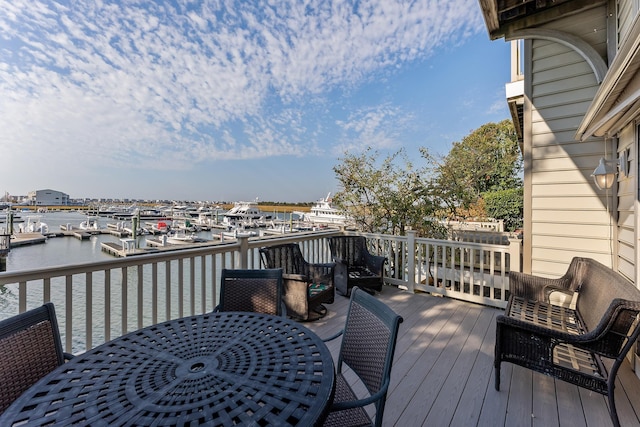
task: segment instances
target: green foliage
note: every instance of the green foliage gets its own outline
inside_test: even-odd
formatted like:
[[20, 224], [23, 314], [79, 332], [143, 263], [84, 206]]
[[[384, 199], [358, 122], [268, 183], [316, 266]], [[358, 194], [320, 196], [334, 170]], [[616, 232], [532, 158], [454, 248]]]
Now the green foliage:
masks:
[[506, 231], [513, 231], [523, 226], [523, 187], [518, 188], [513, 188], [484, 193], [483, 196], [485, 203], [487, 213], [490, 217], [503, 220]]
[[483, 193], [511, 188], [518, 188], [522, 186], [520, 175], [523, 163], [519, 150], [516, 134], [511, 121], [505, 120], [499, 123], [489, 123], [482, 126], [458, 142], [454, 142], [448, 155], [444, 158], [437, 171], [437, 185], [448, 216], [459, 216], [461, 211], [467, 211], [480, 197]]
[[454, 142], [448, 155], [438, 164], [425, 147], [420, 149], [421, 159], [426, 165], [416, 169], [402, 149], [382, 159], [377, 151], [369, 149], [360, 154], [346, 154], [333, 169], [343, 189], [334, 196], [334, 203], [351, 216], [360, 230], [367, 232], [403, 234], [408, 227], [418, 231], [421, 236], [439, 238], [444, 235], [444, 230], [435, 218], [477, 216], [484, 214], [495, 219], [502, 219], [510, 230], [522, 226], [523, 198], [521, 174], [523, 164], [518, 145], [515, 130], [509, 119], [498, 123], [487, 123], [458, 142]]
[[[355, 222], [358, 228], [364, 231], [397, 234], [403, 234], [408, 226], [419, 231], [431, 230], [434, 226], [428, 218], [432, 218], [436, 208], [433, 197], [429, 197], [432, 192], [430, 181], [421, 178], [430, 174], [428, 168], [415, 169], [402, 150], [382, 159], [377, 151], [367, 150], [359, 155], [346, 153], [339, 164], [333, 169], [343, 189], [334, 196], [334, 203], [346, 212]], [[428, 155], [425, 150], [423, 157]]]

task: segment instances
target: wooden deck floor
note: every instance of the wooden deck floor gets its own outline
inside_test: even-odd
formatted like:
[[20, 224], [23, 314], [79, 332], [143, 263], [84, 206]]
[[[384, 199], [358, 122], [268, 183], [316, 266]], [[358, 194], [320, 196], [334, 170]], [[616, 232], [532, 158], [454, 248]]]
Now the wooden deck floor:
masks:
[[[545, 426], [611, 426], [606, 397], [508, 363], [502, 365], [501, 391], [494, 391], [493, 355], [495, 338], [495, 317], [504, 311], [463, 302], [418, 293], [414, 294], [385, 285], [382, 293], [375, 295], [405, 318], [400, 328], [383, 425], [407, 427], [420, 426]], [[618, 412], [622, 426], [640, 426], [640, 382], [626, 362], [619, 373], [615, 393]], [[328, 306], [329, 312], [325, 319], [304, 324], [324, 338], [342, 329], [348, 306], [348, 299], [337, 295], [334, 303]], [[336, 361], [340, 341], [335, 339], [329, 346]]]

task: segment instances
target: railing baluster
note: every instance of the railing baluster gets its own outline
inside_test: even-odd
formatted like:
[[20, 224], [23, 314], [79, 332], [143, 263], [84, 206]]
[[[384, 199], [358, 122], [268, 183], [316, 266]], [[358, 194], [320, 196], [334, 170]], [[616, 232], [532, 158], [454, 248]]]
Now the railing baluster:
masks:
[[49, 277], [45, 277], [43, 283], [43, 298], [44, 302], [52, 301], [51, 300], [51, 278]]
[[27, 290], [26, 281], [20, 281], [19, 284], [19, 293], [18, 297], [19, 307], [19, 312], [23, 312], [27, 310]]
[[[105, 269], [104, 272], [104, 276], [105, 302], [105, 318], [104, 331], [105, 341], [111, 340], [111, 283], [111, 269]], [[68, 351], [72, 351], [69, 348]]]
[[127, 334], [128, 330], [128, 315], [127, 317], [128, 309], [128, 267], [122, 267], [121, 272], [122, 277], [121, 286], [121, 302], [122, 306], [121, 320], [122, 323], [121, 328], [121, 335]]
[[179, 317], [184, 317], [184, 271], [183, 267], [184, 267], [182, 257], [178, 261], [178, 301]]
[[171, 311], [171, 261], [165, 261], [165, 309], [166, 311], [165, 316], [165, 320], [169, 320], [172, 318]]
[[190, 312], [191, 314], [195, 313], [195, 306], [196, 302], [195, 298], [196, 294], [195, 285], [195, 257], [191, 257], [189, 260], [189, 269], [190, 301]]
[[137, 321], [138, 329], [140, 329], [144, 326], [143, 321], [143, 310], [144, 290], [143, 265], [139, 265], [137, 268], [137, 317], [138, 317]]
[[206, 262], [207, 258], [203, 255], [199, 258], [200, 260], [200, 289], [201, 297], [200, 295], [201, 303], [201, 312], [207, 312], [206, 303]]
[[69, 274], [70, 275], [66, 275], [66, 284], [65, 282], [66, 290], [65, 317], [65, 344], [66, 348], [72, 348], [73, 332], [73, 276]]
[[92, 272], [86, 272], [86, 283], [85, 287], [86, 293], [86, 303], [85, 301], [86, 309], [85, 321], [86, 335], [86, 349], [90, 349], [94, 346], [92, 345], [93, 337], [93, 328], [92, 324], [93, 314], [93, 276]]
[[151, 264], [151, 278], [152, 284], [151, 282], [152, 290], [152, 323], [154, 324], [158, 323], [158, 306], [159, 302], [158, 287], [158, 263], [155, 262]]

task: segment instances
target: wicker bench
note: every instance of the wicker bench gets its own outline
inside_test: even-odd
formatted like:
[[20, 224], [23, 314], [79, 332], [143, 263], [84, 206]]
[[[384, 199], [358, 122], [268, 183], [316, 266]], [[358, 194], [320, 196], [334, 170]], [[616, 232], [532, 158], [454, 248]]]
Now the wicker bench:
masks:
[[[614, 397], [615, 381], [618, 369], [639, 335], [640, 291], [621, 275], [593, 259], [574, 257], [565, 275], [557, 279], [550, 279], [514, 272], [510, 273], [510, 296], [505, 315], [497, 316], [495, 355], [495, 389], [500, 390], [500, 362], [510, 362], [554, 377], [599, 393], [608, 397], [610, 414], [614, 425], [619, 426]], [[613, 362], [608, 370], [602, 359], [608, 359]]]

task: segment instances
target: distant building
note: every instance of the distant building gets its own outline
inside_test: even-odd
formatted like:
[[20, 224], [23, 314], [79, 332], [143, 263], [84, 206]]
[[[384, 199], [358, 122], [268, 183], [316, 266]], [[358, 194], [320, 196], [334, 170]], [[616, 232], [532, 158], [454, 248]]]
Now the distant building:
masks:
[[43, 189], [30, 192], [27, 197], [30, 204], [40, 206], [67, 205], [69, 205], [69, 195], [62, 192], [49, 189]]

